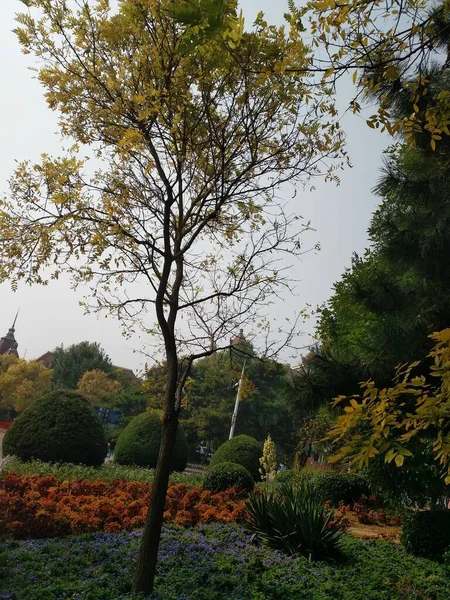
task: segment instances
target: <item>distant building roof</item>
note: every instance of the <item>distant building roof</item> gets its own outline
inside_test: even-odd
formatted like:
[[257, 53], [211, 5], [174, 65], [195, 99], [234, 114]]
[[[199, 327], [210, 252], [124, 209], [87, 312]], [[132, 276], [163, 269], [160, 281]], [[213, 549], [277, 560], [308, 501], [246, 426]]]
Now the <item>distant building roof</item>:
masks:
[[243, 329], [240, 329], [238, 334], [233, 338], [231, 340], [231, 345], [236, 345], [240, 342], [246, 339], [243, 333]]
[[301, 363], [291, 367], [291, 370], [298, 371], [303, 371], [307, 370], [310, 365], [316, 358], [316, 353], [313, 348], [303, 357]]
[[6, 354], [10, 354], [18, 356], [18, 344], [15, 338], [15, 326], [18, 314], [17, 313], [13, 323], [9, 329], [7, 334], [0, 339], [0, 355]]
[[37, 362], [42, 362], [46, 367], [50, 367], [52, 361], [53, 355], [52, 351], [47, 351], [46, 353], [34, 360]]

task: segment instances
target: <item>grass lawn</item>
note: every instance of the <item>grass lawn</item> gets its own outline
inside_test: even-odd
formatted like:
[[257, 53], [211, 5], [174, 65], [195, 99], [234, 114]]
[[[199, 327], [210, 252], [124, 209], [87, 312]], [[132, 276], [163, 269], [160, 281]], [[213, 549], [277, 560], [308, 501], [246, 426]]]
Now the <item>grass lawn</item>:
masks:
[[[310, 563], [303, 557], [291, 558], [259, 545], [238, 525], [213, 524], [187, 528], [165, 527], [161, 544], [156, 591], [152, 598], [162, 600], [447, 600], [450, 596], [450, 568], [427, 560], [414, 558], [392, 543], [379, 541], [359, 541], [347, 536], [343, 546], [344, 558], [341, 564]], [[2, 542], [0, 556], [0, 600], [124, 600], [130, 598], [129, 586], [140, 539], [140, 531], [116, 533], [99, 533], [63, 538]]]

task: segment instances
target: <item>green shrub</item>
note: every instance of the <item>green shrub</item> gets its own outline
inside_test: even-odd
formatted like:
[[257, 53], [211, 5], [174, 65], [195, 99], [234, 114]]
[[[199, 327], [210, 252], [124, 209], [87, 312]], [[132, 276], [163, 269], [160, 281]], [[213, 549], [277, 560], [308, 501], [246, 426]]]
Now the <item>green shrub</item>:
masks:
[[90, 404], [80, 393], [69, 390], [57, 390], [44, 396], [18, 416], [5, 435], [3, 442], [3, 455], [14, 455], [24, 461], [38, 459], [47, 462], [65, 462], [95, 466], [103, 463], [107, 452], [107, 445], [101, 422]]
[[229, 440], [220, 446], [211, 459], [210, 466], [211, 467], [224, 462], [230, 462], [238, 464], [247, 469], [255, 481], [260, 480], [260, 471], [259, 473], [260, 464], [259, 460], [262, 455], [262, 449], [259, 443], [253, 438], [246, 435], [239, 435]]
[[255, 533], [270, 546], [291, 554], [301, 554], [316, 559], [323, 559], [334, 556], [339, 552], [341, 538], [344, 532], [340, 526], [340, 519], [334, 519], [334, 512], [330, 510], [325, 510], [321, 498], [316, 495], [314, 490], [309, 483], [304, 482], [297, 486], [287, 484], [279, 487], [266, 487], [251, 494], [246, 502], [246, 511], [244, 517], [244, 523], [249, 530]]
[[286, 484], [293, 485], [299, 484], [302, 480], [301, 473], [292, 469], [284, 471], [278, 471], [274, 480], [273, 481], [275, 484], [284, 485]]
[[[152, 468], [156, 467], [162, 435], [163, 424], [162, 420], [163, 412], [156, 410], [152, 410], [141, 414], [131, 420], [118, 438], [114, 455], [114, 461], [122, 465], [134, 465]], [[175, 446], [172, 459], [171, 470], [176, 471], [184, 471], [187, 463], [187, 443], [182, 424], [178, 423]]]
[[450, 510], [434, 510], [430, 511], [409, 512], [402, 529], [401, 540], [402, 544], [407, 551], [417, 556], [428, 558], [434, 560], [441, 561], [446, 550], [450, 548]]
[[345, 504], [352, 504], [360, 499], [361, 495], [369, 495], [370, 491], [367, 482], [364, 477], [353, 473], [346, 473], [322, 471], [317, 471], [315, 474], [312, 470], [309, 474], [305, 474], [306, 478], [308, 476], [317, 495], [325, 501], [328, 501], [337, 506], [341, 501]]
[[248, 491], [253, 490], [254, 484], [253, 478], [247, 469], [241, 465], [230, 462], [223, 462], [214, 466], [209, 470], [204, 479], [204, 488], [217, 493], [236, 486], [237, 488]]

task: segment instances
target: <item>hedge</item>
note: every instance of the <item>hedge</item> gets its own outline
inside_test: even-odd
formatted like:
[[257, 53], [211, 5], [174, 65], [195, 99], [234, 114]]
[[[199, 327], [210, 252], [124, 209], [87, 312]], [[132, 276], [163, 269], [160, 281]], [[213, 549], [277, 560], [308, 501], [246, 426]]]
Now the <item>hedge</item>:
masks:
[[95, 466], [103, 464], [107, 451], [107, 444], [101, 422], [89, 402], [80, 393], [70, 390], [56, 390], [44, 396], [19, 415], [8, 430], [3, 441], [3, 455], [15, 455], [23, 461], [28, 461], [36, 459], [46, 462], [63, 462]]
[[247, 469], [255, 481], [261, 480], [260, 471], [260, 462], [259, 460], [262, 455], [262, 449], [259, 443], [252, 437], [245, 435], [239, 435], [229, 440], [220, 446], [213, 456], [210, 463], [210, 468], [220, 463], [227, 462], [237, 463]]
[[253, 478], [247, 469], [241, 465], [230, 462], [223, 462], [212, 467], [205, 476], [203, 485], [205, 489], [215, 492], [221, 492], [234, 487], [250, 492], [254, 486]]
[[450, 548], [450, 510], [443, 509], [437, 510], [412, 512], [408, 515], [402, 528], [401, 541], [406, 550], [416, 556], [427, 558], [438, 561], [442, 560], [445, 551]]
[[[150, 410], [132, 419], [120, 435], [117, 441], [114, 456], [114, 461], [123, 465], [134, 465], [151, 468], [156, 467], [162, 435], [163, 424], [162, 419], [163, 415], [162, 411]], [[177, 430], [175, 446], [172, 461], [171, 470], [182, 471], [186, 468], [188, 451], [186, 437], [182, 426], [179, 422]]]

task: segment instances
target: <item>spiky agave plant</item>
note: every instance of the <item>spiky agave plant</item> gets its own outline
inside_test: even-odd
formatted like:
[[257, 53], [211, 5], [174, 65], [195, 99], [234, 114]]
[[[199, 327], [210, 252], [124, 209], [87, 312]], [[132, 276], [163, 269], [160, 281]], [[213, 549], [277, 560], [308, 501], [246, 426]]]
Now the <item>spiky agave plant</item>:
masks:
[[316, 495], [309, 482], [303, 482], [299, 485], [293, 485], [289, 483], [279, 486], [266, 487], [251, 494], [246, 502], [245, 521], [245, 526], [257, 536], [272, 547], [290, 554], [301, 554], [313, 559], [324, 559], [336, 556], [339, 552], [340, 541], [343, 534], [340, 517], [335, 518], [334, 511], [325, 509], [322, 499]]

